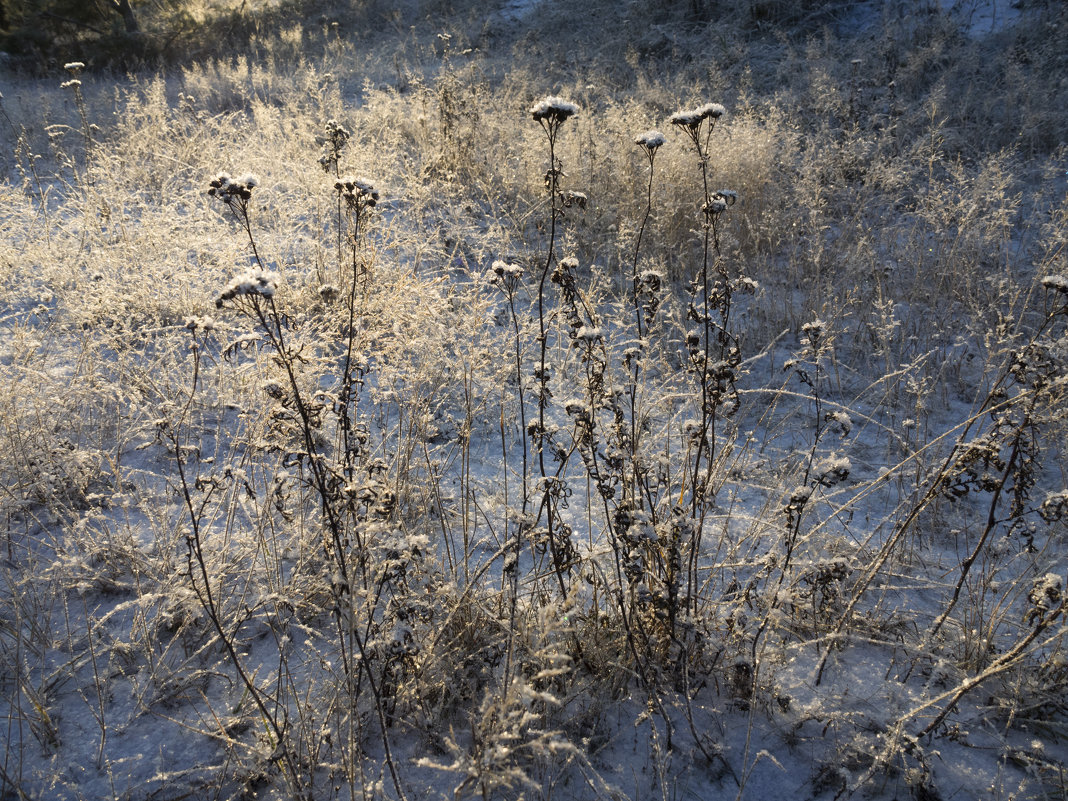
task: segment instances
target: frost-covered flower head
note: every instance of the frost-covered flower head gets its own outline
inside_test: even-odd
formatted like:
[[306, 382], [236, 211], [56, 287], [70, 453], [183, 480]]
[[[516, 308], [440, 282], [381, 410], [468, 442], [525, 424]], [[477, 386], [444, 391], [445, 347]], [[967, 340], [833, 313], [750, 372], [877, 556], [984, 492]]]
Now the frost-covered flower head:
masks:
[[634, 143], [646, 149], [650, 154], [654, 153], [657, 149], [665, 143], [666, 139], [664, 134], [657, 130], [648, 130], [635, 137]]
[[239, 203], [246, 203], [251, 198], [252, 190], [259, 185], [259, 179], [251, 173], [234, 178], [225, 172], [219, 172], [209, 183], [208, 195], [217, 197], [228, 204]]
[[79, 88], [82, 84], [81, 80], [77, 79], [71, 79], [61, 83], [60, 87], [63, 89], [72, 88]]
[[492, 264], [492, 269], [496, 277], [503, 279], [518, 279], [522, 277], [523, 273], [523, 268], [519, 265], [506, 262], [502, 260], [495, 260]]
[[586, 209], [588, 202], [588, 197], [585, 193], [572, 190], [568, 190], [563, 196], [563, 204], [565, 208], [570, 208], [576, 206], [582, 209]]
[[345, 142], [351, 137], [351, 132], [331, 117], [326, 123], [325, 128], [326, 134], [330, 139]]
[[216, 321], [211, 317], [206, 315], [204, 316], [188, 316], [183, 319], [184, 327], [195, 333], [201, 331], [206, 333], [214, 330], [216, 326]]
[[259, 296], [272, 299], [277, 290], [280, 277], [276, 272], [259, 269], [253, 269], [239, 275], [232, 280], [216, 301], [216, 306], [221, 307], [224, 302], [240, 296]]
[[1054, 573], [1048, 573], [1042, 577], [1034, 579], [1028, 598], [1032, 606], [1027, 616], [1027, 624], [1038, 623], [1046, 623], [1053, 620], [1058, 609], [1063, 609], [1063, 586], [1061, 577]]
[[547, 96], [535, 104], [529, 111], [537, 122], [559, 123], [577, 114], [579, 110], [578, 106], [557, 96]]
[[814, 352], [818, 350], [822, 344], [822, 340], [827, 330], [827, 323], [819, 317], [800, 326], [803, 336], [801, 341], [801, 345], [811, 348]]
[[73, 62], [69, 62], [64, 64], [64, 70], [76, 75], [87, 66], [82, 62], [78, 61]]
[[1068, 295], [1068, 277], [1056, 274], [1053, 274], [1042, 277], [1041, 282], [1042, 286], [1048, 290], [1054, 291]]
[[696, 108], [679, 111], [671, 115], [669, 120], [672, 124], [689, 129], [697, 129], [705, 119], [717, 120], [726, 113], [725, 107], [717, 103], [708, 103]]
[[351, 207], [374, 207], [378, 202], [379, 194], [370, 181], [365, 178], [346, 175], [334, 182], [334, 188]]
[[727, 203], [720, 195], [713, 195], [704, 207], [705, 214], [714, 215], [724, 212], [727, 208]]
[[325, 136], [321, 139], [322, 145], [322, 151], [318, 161], [325, 172], [338, 172], [338, 164], [340, 151], [344, 148], [347, 142], [352, 136], [351, 132], [334, 119], [329, 119], [325, 126]]
[[736, 191], [723, 189], [713, 192], [710, 196], [708, 201], [703, 208], [704, 211], [707, 216], [714, 216], [724, 212], [737, 201], [737, 195]]
[[559, 260], [550, 277], [551, 282], [559, 285], [566, 290], [564, 291], [573, 290], [575, 285], [575, 272], [579, 266], [579, 260], [574, 256], [568, 256]]

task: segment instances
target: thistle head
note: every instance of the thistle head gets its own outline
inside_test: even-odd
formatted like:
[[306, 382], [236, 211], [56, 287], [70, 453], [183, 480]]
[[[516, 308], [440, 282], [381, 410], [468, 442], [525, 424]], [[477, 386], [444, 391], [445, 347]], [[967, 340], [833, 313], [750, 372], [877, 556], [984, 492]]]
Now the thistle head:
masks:
[[671, 115], [669, 121], [674, 125], [694, 131], [707, 119], [717, 120], [726, 113], [725, 107], [717, 103], [708, 103], [696, 108], [679, 111]]
[[557, 96], [547, 96], [535, 104], [529, 111], [536, 122], [546, 121], [551, 124], [558, 124], [578, 113], [578, 106]]
[[251, 198], [252, 190], [259, 185], [259, 179], [251, 173], [240, 176], [236, 178], [232, 177], [226, 172], [219, 172], [209, 183], [208, 195], [219, 198], [228, 204], [239, 202], [246, 203]]
[[338, 179], [334, 184], [335, 189], [351, 208], [370, 208], [376, 205], [379, 198], [379, 194], [370, 181], [365, 178], [347, 175]]
[[649, 130], [640, 134], [634, 138], [634, 143], [640, 146], [646, 150], [650, 156], [654, 154], [656, 150], [664, 144], [666, 140], [664, 134], [657, 130]]

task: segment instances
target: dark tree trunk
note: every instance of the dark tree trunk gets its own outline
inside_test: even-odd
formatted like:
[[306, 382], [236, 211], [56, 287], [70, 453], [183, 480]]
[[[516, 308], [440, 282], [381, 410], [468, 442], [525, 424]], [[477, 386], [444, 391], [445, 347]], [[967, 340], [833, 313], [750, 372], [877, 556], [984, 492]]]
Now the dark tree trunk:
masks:
[[130, 34], [136, 34], [140, 33], [140, 29], [137, 20], [130, 2], [130, 0], [111, 0], [111, 4], [115, 11], [121, 15], [123, 19], [126, 32]]

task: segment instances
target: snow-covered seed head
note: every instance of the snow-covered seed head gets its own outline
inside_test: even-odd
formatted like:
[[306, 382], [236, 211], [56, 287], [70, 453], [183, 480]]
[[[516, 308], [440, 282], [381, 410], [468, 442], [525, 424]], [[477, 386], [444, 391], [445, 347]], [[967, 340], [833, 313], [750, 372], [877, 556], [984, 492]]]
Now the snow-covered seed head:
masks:
[[601, 327], [582, 325], [577, 328], [574, 333], [575, 339], [585, 341], [590, 343], [600, 341], [603, 337], [603, 333]]
[[1034, 580], [1027, 598], [1033, 606], [1027, 616], [1027, 623], [1047, 623], [1055, 617], [1054, 613], [1063, 607], [1063, 589], [1061, 577], [1054, 573], [1048, 573], [1043, 576]]
[[725, 107], [717, 103], [709, 103], [701, 107], [700, 110], [707, 118], [718, 119], [726, 113]]
[[280, 277], [277, 272], [254, 269], [239, 275], [233, 279], [227, 287], [216, 300], [216, 306], [221, 307], [224, 302], [240, 296], [259, 296], [267, 298], [272, 298], [276, 292], [280, 281]]
[[72, 74], [76, 75], [84, 69], [86, 65], [82, 62], [78, 61], [64, 63], [64, 69]]
[[813, 351], [817, 351], [820, 347], [827, 328], [827, 323], [819, 318], [806, 323], [801, 326], [802, 337], [801, 344], [810, 347]]
[[522, 277], [523, 273], [523, 269], [521, 266], [500, 260], [497, 260], [492, 263], [492, 269], [496, 277], [502, 279], [518, 279]]
[[379, 198], [379, 194], [370, 181], [365, 178], [359, 178], [346, 175], [334, 182], [334, 189], [352, 206], [359, 206], [372, 207], [376, 205]]
[[351, 136], [351, 132], [334, 119], [329, 119], [324, 127], [327, 135], [331, 140], [343, 142], [347, 141]]
[[725, 107], [717, 103], [708, 103], [699, 107], [673, 113], [669, 119], [672, 124], [689, 129], [696, 129], [706, 119], [717, 120], [726, 113]]
[[737, 194], [730, 190], [719, 190], [711, 194], [707, 203], [704, 205], [703, 210], [706, 217], [713, 217], [722, 213], [735, 203], [737, 199]]
[[201, 331], [206, 333], [214, 330], [216, 324], [214, 318], [206, 316], [191, 316], [185, 317], [183, 321], [184, 327], [194, 333]]
[[238, 201], [246, 202], [251, 198], [252, 190], [260, 184], [258, 177], [250, 173], [234, 178], [225, 172], [219, 172], [209, 183], [208, 194], [221, 199], [229, 204]]
[[664, 274], [657, 270], [648, 269], [641, 272], [639, 276], [639, 280], [641, 287], [647, 291], [654, 292], [659, 291], [663, 283]]
[[723, 198], [717, 195], [713, 195], [703, 208], [706, 215], [716, 215], [724, 212], [727, 208], [727, 203]]
[[650, 154], [654, 153], [657, 149], [665, 143], [666, 139], [664, 134], [657, 130], [648, 130], [635, 137], [634, 143], [646, 149]]
[[337, 171], [338, 166], [339, 154], [351, 137], [351, 132], [335, 120], [330, 118], [325, 125], [325, 135], [319, 139], [322, 145], [322, 151], [318, 161], [325, 172]]
[[1043, 277], [1040, 282], [1045, 289], [1068, 295], [1068, 277], [1060, 275], [1052, 274]]
[[576, 206], [582, 209], [586, 208], [588, 202], [588, 198], [586, 194], [582, 192], [570, 190], [563, 195], [563, 204], [565, 208], [569, 208]]
[[540, 122], [547, 120], [551, 123], [559, 123], [577, 114], [579, 110], [577, 105], [556, 96], [547, 96], [528, 109], [535, 121]]

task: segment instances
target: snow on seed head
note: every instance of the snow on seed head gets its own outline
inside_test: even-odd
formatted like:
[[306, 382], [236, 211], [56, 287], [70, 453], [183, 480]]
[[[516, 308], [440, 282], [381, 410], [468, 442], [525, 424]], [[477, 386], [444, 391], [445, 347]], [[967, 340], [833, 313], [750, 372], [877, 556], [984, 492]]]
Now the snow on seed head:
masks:
[[218, 172], [209, 183], [208, 194], [223, 200], [228, 204], [237, 201], [248, 201], [251, 197], [253, 188], [259, 185], [259, 179], [254, 175], [250, 173], [234, 178], [227, 172]]
[[638, 135], [634, 140], [635, 144], [643, 147], [651, 153], [664, 144], [666, 140], [665, 135], [657, 130], [648, 130]]
[[553, 122], [561, 122], [578, 113], [578, 106], [557, 96], [547, 96], [535, 104], [529, 111], [532, 115], [534, 120], [539, 122], [546, 120]]
[[333, 138], [339, 139], [343, 141], [351, 137], [351, 132], [334, 119], [329, 119], [326, 124], [325, 127], [327, 134]]
[[718, 119], [726, 113], [725, 107], [717, 103], [709, 103], [699, 107], [698, 112], [706, 118]]
[[185, 317], [183, 322], [185, 327], [194, 333], [198, 331], [209, 332], [215, 329], [216, 324], [214, 318], [206, 316], [191, 316]]
[[1044, 288], [1066, 294], [1068, 294], [1068, 277], [1057, 275], [1048, 275], [1041, 278], [1041, 283]]
[[814, 320], [806, 323], [801, 326], [802, 333], [811, 340], [815, 341], [819, 339], [823, 333], [826, 327], [827, 323], [818, 317]]
[[713, 195], [704, 208], [706, 214], [718, 214], [723, 212], [727, 209], [727, 204], [725, 199], [717, 195]]
[[496, 276], [500, 278], [510, 278], [517, 279], [522, 277], [523, 273], [523, 269], [521, 266], [500, 260], [497, 260], [492, 263], [492, 269]]
[[379, 194], [370, 181], [365, 178], [346, 175], [334, 182], [334, 189], [339, 192], [342, 198], [354, 205], [358, 204], [373, 207], [378, 202]]
[[565, 208], [570, 208], [576, 206], [580, 208], [585, 209], [588, 203], [588, 197], [585, 193], [577, 191], [570, 190], [563, 196], [563, 204]]
[[706, 119], [717, 119], [726, 113], [725, 107], [717, 103], [708, 103], [696, 108], [679, 111], [671, 115], [668, 122], [681, 127], [695, 129]]
[[240, 296], [259, 296], [272, 299], [277, 290], [280, 277], [276, 272], [259, 269], [253, 269], [239, 275], [234, 278], [216, 301], [216, 306], [221, 307], [224, 302]]

